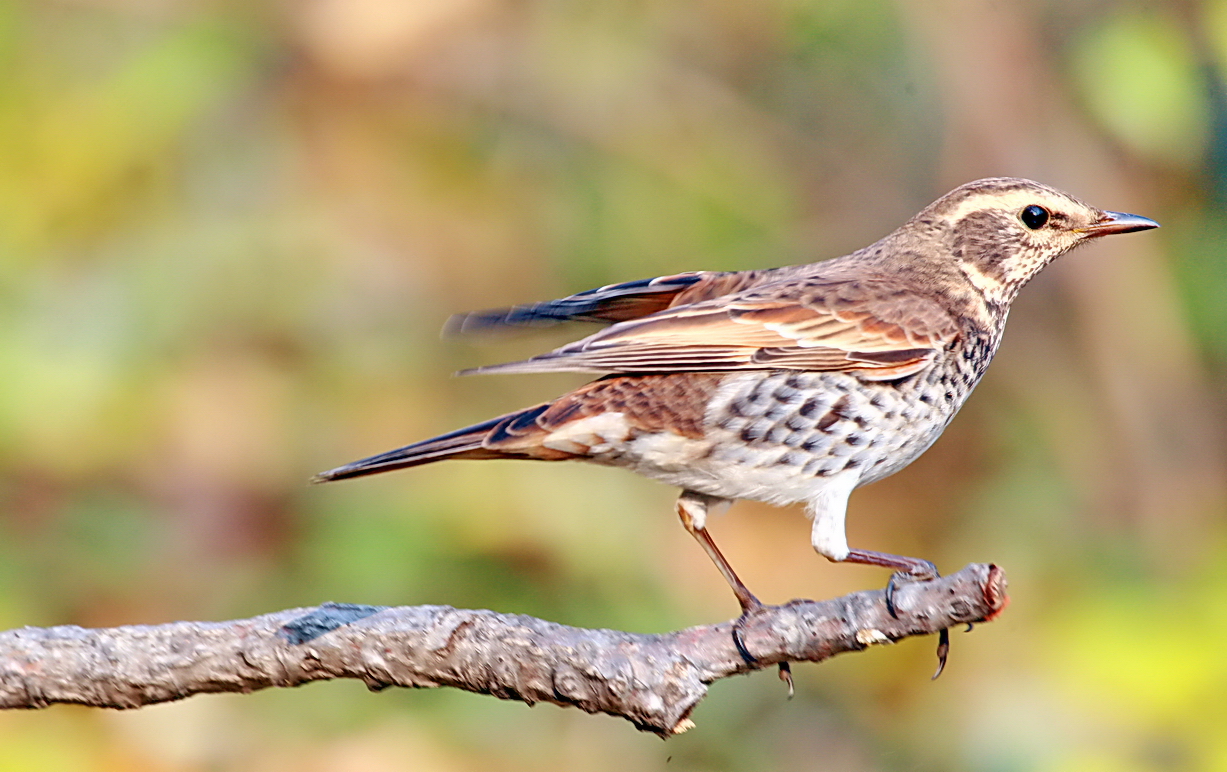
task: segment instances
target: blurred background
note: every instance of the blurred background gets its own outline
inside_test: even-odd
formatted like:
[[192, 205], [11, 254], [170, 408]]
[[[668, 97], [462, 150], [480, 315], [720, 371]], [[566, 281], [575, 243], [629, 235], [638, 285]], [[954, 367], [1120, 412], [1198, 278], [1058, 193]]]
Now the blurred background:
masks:
[[[240, 617], [328, 600], [374, 604], [441, 603], [531, 614], [566, 623], [652, 632], [728, 619], [738, 611], [722, 579], [675, 520], [672, 490], [621, 471], [562, 464], [452, 463], [320, 488], [305, 484], [311, 473], [554, 396], [583, 376], [451, 378], [456, 369], [531, 355], [592, 330], [580, 327], [484, 340], [439, 340], [450, 313], [555, 297], [603, 284], [687, 270], [764, 267], [836, 256], [876, 240], [948, 188], [985, 175], [1021, 175], [1059, 186], [1098, 206], [1155, 217], [1163, 230], [1104, 241], [1060, 260], [1021, 295], [997, 363], [945, 437], [913, 467], [852, 497], [849, 539], [855, 546], [930, 557], [948, 572], [975, 560], [1004, 566], [1014, 601], [1000, 621], [954, 637], [950, 667], [932, 684], [934, 640], [923, 638], [796, 670], [798, 695], [791, 703], [771, 671], [716, 684], [688, 734], [664, 743], [617, 719], [442, 690], [370, 693], [354, 681], [189, 701], [125, 713], [68, 708], [0, 715], [0, 770], [986, 770], [1227, 770], [1227, 420], [1227, 3], [826, 0], [280, 0], [0, 0], [0, 628], [70, 624], [97, 626]], [[802, 512], [741, 503], [711, 529], [750, 586], [769, 603], [884, 586], [885, 571], [830, 564], [812, 553]]]

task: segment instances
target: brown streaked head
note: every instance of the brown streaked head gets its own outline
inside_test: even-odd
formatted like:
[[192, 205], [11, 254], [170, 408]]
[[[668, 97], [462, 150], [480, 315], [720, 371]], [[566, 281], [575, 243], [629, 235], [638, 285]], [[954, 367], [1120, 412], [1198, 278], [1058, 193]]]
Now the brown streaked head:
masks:
[[923, 238], [940, 237], [973, 284], [988, 296], [1007, 302], [1048, 263], [1074, 247], [1092, 238], [1156, 228], [1159, 224], [1145, 217], [1097, 209], [1065, 193], [1040, 183], [1018, 178], [988, 178], [965, 184], [940, 198], [902, 227], [901, 232], [911, 231]]

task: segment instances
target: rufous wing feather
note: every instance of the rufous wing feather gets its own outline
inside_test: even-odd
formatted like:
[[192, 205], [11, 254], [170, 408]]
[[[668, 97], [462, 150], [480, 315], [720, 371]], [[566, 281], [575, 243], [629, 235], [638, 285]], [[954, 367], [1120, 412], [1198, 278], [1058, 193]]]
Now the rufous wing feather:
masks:
[[799, 290], [796, 283], [755, 287], [730, 296], [675, 306], [640, 319], [621, 322], [584, 339], [528, 360], [465, 371], [471, 373], [499, 373], [565, 371], [628, 373], [781, 369], [853, 371], [869, 379], [894, 379], [918, 371], [958, 335], [954, 320], [937, 302], [862, 280], [803, 285]]

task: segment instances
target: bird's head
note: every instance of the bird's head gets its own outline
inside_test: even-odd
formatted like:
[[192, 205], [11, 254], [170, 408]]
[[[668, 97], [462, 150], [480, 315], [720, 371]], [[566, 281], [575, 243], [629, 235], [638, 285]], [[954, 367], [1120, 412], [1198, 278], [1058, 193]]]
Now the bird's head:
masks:
[[1145, 217], [1096, 209], [1063, 192], [1033, 181], [1015, 178], [988, 178], [962, 185], [936, 201], [915, 217], [908, 225], [941, 237], [965, 274], [987, 297], [1008, 301], [1050, 261], [1083, 242], [1106, 235], [1125, 233], [1158, 227], [1157, 223]]

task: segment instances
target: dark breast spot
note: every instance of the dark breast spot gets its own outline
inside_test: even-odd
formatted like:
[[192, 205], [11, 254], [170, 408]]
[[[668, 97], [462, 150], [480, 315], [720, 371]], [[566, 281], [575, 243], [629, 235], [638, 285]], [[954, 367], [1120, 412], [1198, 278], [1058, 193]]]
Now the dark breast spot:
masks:
[[831, 406], [828, 412], [819, 419], [816, 425], [817, 429], [826, 432], [830, 431], [831, 427], [839, 421], [849, 417], [847, 412], [851, 402], [846, 394]]

